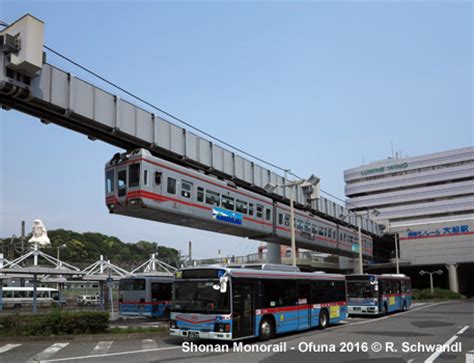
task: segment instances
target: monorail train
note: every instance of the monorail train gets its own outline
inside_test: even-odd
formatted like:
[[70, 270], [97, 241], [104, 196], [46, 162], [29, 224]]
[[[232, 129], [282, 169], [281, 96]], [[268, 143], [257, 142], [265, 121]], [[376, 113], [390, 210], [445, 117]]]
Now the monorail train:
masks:
[[[290, 245], [290, 209], [287, 205], [237, 186], [231, 181], [221, 179], [203, 172], [181, 166], [153, 156], [148, 150], [140, 149], [128, 153], [116, 154], [106, 165], [105, 171], [106, 183], [106, 205], [111, 213], [168, 223], [250, 238], [280, 244]], [[358, 237], [356, 231], [314, 215], [309, 212], [295, 208], [296, 242], [298, 247], [351, 256], [358, 253]], [[362, 233], [363, 255], [372, 256], [372, 237]]]

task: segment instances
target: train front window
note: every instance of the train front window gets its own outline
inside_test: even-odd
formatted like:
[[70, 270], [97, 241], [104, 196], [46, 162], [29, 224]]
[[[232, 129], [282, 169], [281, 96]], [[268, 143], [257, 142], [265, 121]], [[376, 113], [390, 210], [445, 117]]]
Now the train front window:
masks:
[[133, 164], [129, 166], [129, 187], [135, 187], [139, 186], [140, 174], [140, 164], [136, 163], [138, 164]]
[[170, 194], [176, 194], [176, 179], [169, 177], [168, 176], [167, 183], [167, 192]]
[[113, 193], [114, 191], [114, 170], [110, 170], [106, 172], [106, 193]]
[[155, 185], [160, 185], [161, 183], [162, 177], [162, 173], [157, 171], [155, 173]]
[[127, 175], [126, 170], [122, 170], [118, 172], [117, 186], [118, 190], [118, 196], [121, 197], [126, 195], [126, 181]]

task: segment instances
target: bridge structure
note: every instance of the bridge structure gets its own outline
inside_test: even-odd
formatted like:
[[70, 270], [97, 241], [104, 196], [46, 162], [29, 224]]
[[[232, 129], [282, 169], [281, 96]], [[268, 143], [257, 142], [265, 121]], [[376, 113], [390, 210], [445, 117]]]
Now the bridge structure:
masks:
[[[168, 165], [168, 169], [190, 170], [193, 174], [215, 179], [224, 189], [234, 188], [243, 193], [250, 193], [257, 199], [263, 199], [283, 210], [290, 205], [290, 188], [283, 187], [293, 182], [275, 170], [264, 166], [170, 121], [133, 103], [47, 63], [48, 52], [56, 52], [44, 45], [44, 22], [28, 14], [8, 26], [0, 32], [0, 104], [4, 110], [16, 110], [40, 119], [45, 124], [52, 123], [85, 135], [92, 139], [98, 139], [125, 150], [125, 159], [134, 149], [146, 150], [147, 155], [157, 158]], [[296, 246], [352, 257], [357, 257], [357, 230], [358, 226], [364, 235], [364, 255], [372, 257], [373, 239], [382, 235], [380, 227], [367, 216], [352, 214], [342, 206], [324, 197], [312, 198], [308, 196], [315, 193], [311, 185], [303, 184], [294, 185], [294, 204], [298, 214], [309, 221], [317, 219], [322, 223], [331, 223], [332, 227], [325, 227], [323, 236], [320, 229], [306, 230], [306, 221], [302, 220], [301, 234], [308, 234], [306, 240], [297, 237]], [[197, 217], [191, 213], [185, 219], [178, 215], [165, 218], [163, 214], [158, 213], [149, 219], [227, 233], [225, 229], [205, 222], [204, 217]], [[238, 232], [232, 233], [269, 242], [288, 244], [287, 237], [268, 238], [274, 233], [278, 209], [274, 209], [273, 228], [265, 231], [266, 236]], [[207, 218], [215, 220], [215, 207]], [[347, 235], [346, 246], [339, 240]], [[130, 210], [124, 210], [122, 214], [130, 215]], [[280, 186], [269, 190], [267, 185]], [[142, 214], [138, 213], [132, 216], [142, 218]], [[109, 210], [111, 199], [107, 196]], [[129, 196], [124, 202], [128, 205]]]

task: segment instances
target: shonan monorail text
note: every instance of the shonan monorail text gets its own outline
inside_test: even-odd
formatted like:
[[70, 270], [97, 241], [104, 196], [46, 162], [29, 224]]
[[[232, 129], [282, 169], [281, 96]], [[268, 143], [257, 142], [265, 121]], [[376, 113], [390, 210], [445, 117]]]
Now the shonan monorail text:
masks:
[[[110, 212], [118, 214], [229, 234], [280, 244], [290, 244], [290, 208], [285, 204], [236, 186], [230, 181], [223, 180], [192, 169], [186, 168], [153, 156], [146, 149], [140, 149], [127, 154], [117, 154], [106, 166], [106, 204]], [[295, 213], [296, 239], [298, 247], [330, 252], [337, 250], [340, 254], [351, 256], [358, 252], [358, 237], [356, 231], [316, 216], [310, 212], [297, 209]], [[372, 238], [368, 235], [362, 234], [363, 255], [372, 256]]]
[[173, 284], [173, 301], [170, 324], [170, 334], [186, 338], [228, 340], [237, 340], [256, 337], [266, 340], [277, 334], [308, 329], [315, 327], [325, 328], [329, 324], [340, 322], [347, 317], [346, 289], [344, 276], [336, 274], [310, 273], [265, 269], [267, 265], [263, 265], [260, 269], [234, 268], [207, 266], [182, 269], [175, 273], [176, 278]]

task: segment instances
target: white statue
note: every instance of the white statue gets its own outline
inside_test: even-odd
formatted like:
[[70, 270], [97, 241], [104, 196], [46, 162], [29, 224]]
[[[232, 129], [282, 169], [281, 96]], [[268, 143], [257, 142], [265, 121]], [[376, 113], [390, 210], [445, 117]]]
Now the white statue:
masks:
[[50, 241], [47, 235], [47, 231], [42, 221], [38, 219], [37, 219], [33, 221], [32, 234], [32, 236], [29, 240], [30, 243], [38, 244], [40, 246], [44, 246], [50, 244]]

